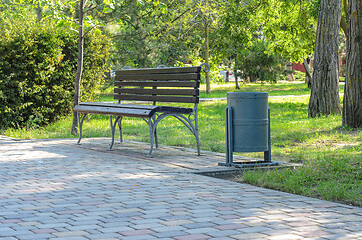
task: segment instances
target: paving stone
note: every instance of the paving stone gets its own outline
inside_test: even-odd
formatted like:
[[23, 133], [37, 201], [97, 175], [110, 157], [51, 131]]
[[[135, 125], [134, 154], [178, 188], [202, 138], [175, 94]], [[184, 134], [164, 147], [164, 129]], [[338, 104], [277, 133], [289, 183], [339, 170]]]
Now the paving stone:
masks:
[[57, 240], [88, 240], [88, 238], [81, 236], [68, 236], [64, 237], [57, 237]]
[[240, 232], [235, 230], [219, 230], [215, 231], [212, 231], [208, 233], [209, 236], [214, 237], [221, 237], [235, 235], [240, 234]]
[[35, 229], [31, 231], [34, 232], [36, 234], [49, 234], [57, 232], [58, 231], [52, 228], [43, 228], [41, 229]]
[[203, 234], [189, 234], [191, 235], [187, 235], [175, 237], [176, 240], [198, 240], [209, 239], [210, 237], [210, 236]]
[[184, 225], [194, 223], [194, 222], [190, 220], [186, 220], [182, 219], [180, 220], [174, 220], [159, 222], [162, 224], [168, 226], [173, 226]]
[[159, 227], [153, 228], [154, 231], [159, 233], [173, 231], [182, 231], [186, 229], [184, 226], [162, 226], [164, 227]]
[[278, 235], [279, 234], [268, 237], [268, 239], [273, 240], [289, 240], [294, 239], [292, 240], [297, 239], [302, 239], [304, 238], [300, 236], [295, 234], [284, 234]]
[[164, 225], [157, 223], [150, 223], [146, 224], [142, 224], [136, 225], [132, 225], [132, 228], [137, 229], [151, 229], [164, 226]]
[[271, 230], [269, 229], [271, 228], [265, 227], [247, 227], [240, 229], [241, 232], [248, 233], [265, 233]]
[[219, 231], [218, 229], [209, 227], [203, 227], [205, 228], [200, 228], [188, 229], [184, 231], [191, 234], [197, 234], [202, 233], [206, 234], [213, 231]]
[[331, 235], [331, 233], [321, 230], [316, 230], [308, 232], [302, 232], [297, 234], [306, 238], [310, 237], [311, 238], [323, 237], [328, 238], [329, 235]]
[[81, 224], [83, 225], [73, 226], [72, 226], [66, 228], [70, 230], [71, 231], [80, 231], [85, 230], [89, 232], [89, 230], [93, 230], [101, 228], [100, 227], [99, 225], [85, 224]]
[[239, 229], [250, 228], [247, 225], [243, 224], [233, 223], [235, 224], [228, 224], [217, 226], [214, 228], [221, 230], [230, 230]]
[[189, 229], [191, 229], [202, 228], [215, 226], [215, 223], [207, 222], [200, 222], [196, 223], [184, 224], [183, 226]]
[[243, 240], [260, 239], [268, 239], [268, 236], [264, 234], [260, 233], [255, 233], [255, 232], [253, 233], [244, 233], [236, 235], [231, 235], [230, 237], [233, 239]]
[[65, 232], [56, 232], [52, 234], [56, 236], [57, 237], [61, 237], [59, 238], [66, 237], [75, 237], [88, 235], [90, 234], [85, 231], [69, 231]]
[[117, 233], [113, 232], [109, 233], [105, 233], [95, 234], [91, 234], [86, 238], [93, 239], [97, 239], [95, 240], [104, 239], [121, 239], [123, 236]]
[[7, 227], [0, 227], [0, 237], [9, 237], [14, 236], [16, 235], [16, 231], [11, 228]]
[[129, 236], [142, 235], [150, 235], [156, 232], [153, 232], [155, 231], [144, 229], [146, 230], [135, 230], [119, 231], [118, 233], [125, 236]]
[[160, 232], [153, 234], [152, 235], [158, 238], [173, 238], [179, 236], [183, 236], [187, 233], [183, 231], [179, 231], [175, 230], [177, 231], [166, 231]]

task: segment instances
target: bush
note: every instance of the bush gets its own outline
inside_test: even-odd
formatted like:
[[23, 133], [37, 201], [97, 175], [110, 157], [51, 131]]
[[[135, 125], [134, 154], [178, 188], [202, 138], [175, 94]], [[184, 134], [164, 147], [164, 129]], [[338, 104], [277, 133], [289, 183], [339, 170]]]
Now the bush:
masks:
[[[5, 129], [9, 127], [35, 127], [44, 125], [55, 121], [62, 116], [69, 114], [72, 109], [74, 90], [74, 82], [77, 60], [77, 34], [66, 27], [56, 28], [54, 24], [48, 22], [36, 23], [34, 19], [22, 19], [12, 20], [10, 25], [3, 16], [0, 20], [2, 25], [7, 26], [0, 30], [0, 128]], [[91, 100], [94, 96], [94, 92], [101, 85], [108, 57], [109, 41], [100, 31], [93, 31], [87, 35], [85, 39], [84, 72], [82, 80], [82, 100]]]
[[245, 49], [241, 49], [238, 51], [236, 69], [241, 70], [240, 76], [245, 80], [249, 78], [251, 82], [255, 82], [258, 80], [263, 82], [264, 81], [275, 82], [288, 72], [285, 67], [287, 61], [279, 56], [268, 53], [269, 43], [262, 40], [254, 40], [252, 45]]
[[305, 73], [299, 71], [295, 71], [294, 73], [294, 77], [295, 81], [305, 81]]

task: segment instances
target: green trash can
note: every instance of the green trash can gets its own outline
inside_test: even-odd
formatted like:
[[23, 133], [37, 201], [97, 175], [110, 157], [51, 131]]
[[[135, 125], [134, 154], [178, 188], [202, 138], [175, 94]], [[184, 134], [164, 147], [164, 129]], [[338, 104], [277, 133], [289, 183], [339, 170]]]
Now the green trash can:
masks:
[[[222, 163], [218, 165], [241, 167], [255, 165], [278, 165], [279, 163], [271, 161], [270, 127], [270, 110], [268, 106], [268, 92], [229, 92], [227, 95], [227, 106], [225, 110], [226, 142], [226, 164]], [[233, 162], [233, 152], [264, 152], [264, 160], [251, 163], [247, 162], [243, 164]]]
[[268, 151], [268, 119], [268, 92], [231, 92], [227, 94], [227, 106], [232, 107], [232, 135], [233, 139], [232, 141], [233, 145], [232, 147], [234, 152], [259, 152]]

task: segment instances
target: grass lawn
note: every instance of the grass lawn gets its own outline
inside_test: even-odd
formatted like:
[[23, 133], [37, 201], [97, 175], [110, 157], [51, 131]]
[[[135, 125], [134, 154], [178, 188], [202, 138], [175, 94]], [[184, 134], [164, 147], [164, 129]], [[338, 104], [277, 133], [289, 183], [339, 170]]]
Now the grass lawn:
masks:
[[[300, 82], [292, 83], [277, 83], [273, 84], [267, 83], [260, 84], [260, 83], [239, 84], [240, 89], [235, 89], [235, 82], [229, 82], [227, 83], [220, 83], [211, 85], [212, 92], [210, 94], [206, 94], [206, 85], [202, 84], [200, 87], [200, 98], [224, 98], [227, 96], [227, 92], [234, 92], [238, 91], [245, 92], [268, 92], [269, 96], [294, 95], [310, 95], [310, 90], [305, 84]], [[113, 96], [113, 88], [108, 88], [105, 93], [98, 95], [100, 96], [99, 101], [114, 101]], [[343, 93], [344, 89], [344, 85], [340, 85], [339, 92]]]
[[[268, 99], [271, 110], [271, 130], [272, 156], [273, 160], [281, 160], [302, 163], [302, 167], [294, 169], [284, 169], [266, 172], [247, 172], [237, 180], [261, 186], [323, 199], [351, 204], [362, 207], [362, 177], [361, 173], [362, 159], [362, 129], [356, 130], [345, 129], [341, 127], [341, 116], [331, 116], [312, 119], [308, 119], [308, 96], [282, 97]], [[219, 152], [225, 152], [224, 110], [226, 106], [226, 101], [210, 101], [199, 103], [199, 124], [201, 149]], [[188, 132], [183, 124], [172, 118], [166, 118], [159, 124], [158, 133], [160, 144], [189, 147], [196, 148], [196, 142], [192, 134]], [[17, 138], [70, 138], [71, 118], [68, 117], [41, 129], [2, 130], [1, 134]], [[281, 95], [301, 95], [310, 94], [304, 84], [266, 84], [262, 85], [249, 85], [243, 86], [242, 91], [268, 91], [270, 96]], [[142, 119], [124, 118], [124, 138], [129, 140], [149, 142], [148, 127]], [[96, 115], [90, 115], [84, 124], [84, 137], [93, 137], [110, 136], [108, 116]], [[213, 92], [225, 97], [227, 92], [232, 90], [233, 84], [222, 84]], [[262, 158], [262, 153], [248, 153], [243, 155]], [[108, 95], [102, 95], [101, 100], [107, 100]]]

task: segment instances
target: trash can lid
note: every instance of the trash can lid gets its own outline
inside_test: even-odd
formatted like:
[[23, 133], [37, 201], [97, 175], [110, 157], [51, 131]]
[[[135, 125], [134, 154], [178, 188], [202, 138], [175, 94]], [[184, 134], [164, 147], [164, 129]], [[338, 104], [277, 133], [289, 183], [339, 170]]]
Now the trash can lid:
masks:
[[246, 99], [257, 99], [262, 98], [260, 99], [268, 98], [268, 92], [228, 92], [227, 94], [227, 98], [231, 98]]

